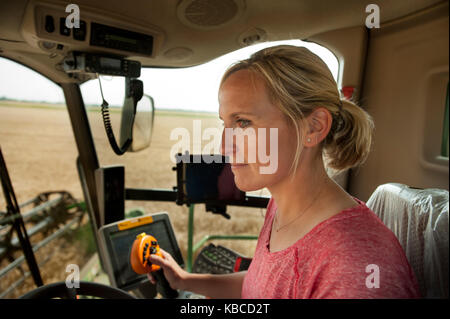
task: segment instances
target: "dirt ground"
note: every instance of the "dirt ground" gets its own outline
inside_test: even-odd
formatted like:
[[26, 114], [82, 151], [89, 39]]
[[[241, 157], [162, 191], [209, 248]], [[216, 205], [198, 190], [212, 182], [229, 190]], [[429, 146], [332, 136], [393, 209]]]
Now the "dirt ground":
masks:
[[[77, 155], [77, 150], [68, 114], [65, 108], [60, 109], [14, 106], [5, 106], [0, 104], [0, 144], [19, 204], [44, 191], [65, 190], [70, 192], [75, 198], [83, 200], [75, 163]], [[136, 153], [128, 153], [120, 157], [114, 154], [108, 143], [101, 118], [100, 110], [88, 113], [95, 144], [101, 166], [125, 164], [126, 172], [126, 186], [134, 188], [171, 188], [176, 185], [176, 174], [172, 169], [173, 165], [169, 156], [170, 150], [176, 141], [170, 141], [170, 131], [177, 127], [184, 127], [192, 131], [192, 119], [202, 119], [202, 129], [209, 127], [219, 127], [219, 120], [215, 117], [204, 115], [187, 116], [183, 114], [162, 112], [156, 114], [151, 147]], [[227, 211], [231, 216], [230, 220], [205, 212], [204, 205], [197, 205], [195, 209], [195, 226], [194, 244], [208, 234], [225, 234], [258, 235], [264, 219], [264, 209], [228, 207]], [[46, 257], [51, 251], [53, 255], [41, 270], [44, 283], [63, 281], [67, 275], [65, 271], [66, 265], [71, 263], [78, 264], [81, 268], [87, 260], [79, 246], [63, 239], [58, 239], [37, 255], [37, 259]], [[186, 262], [188, 207], [165, 202], [148, 202], [126, 201], [126, 211], [137, 207], [148, 213], [164, 211], [168, 212], [183, 256]], [[256, 245], [256, 241], [234, 240], [214, 241], [247, 256], [252, 256]], [[33, 282], [29, 279], [18, 292], [17, 296], [33, 288]], [[118, 115], [113, 115], [114, 130], [118, 132]], [[0, 211], [5, 211], [4, 198], [0, 195]], [[0, 292], [7, 283], [0, 279]], [[254, 194], [268, 195], [266, 190]]]

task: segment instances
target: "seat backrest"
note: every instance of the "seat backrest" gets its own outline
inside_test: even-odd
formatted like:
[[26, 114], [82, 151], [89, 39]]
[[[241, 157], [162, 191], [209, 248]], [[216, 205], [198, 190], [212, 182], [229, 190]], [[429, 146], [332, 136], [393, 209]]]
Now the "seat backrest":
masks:
[[368, 200], [366, 204], [384, 223], [397, 237], [405, 252], [411, 266], [415, 272], [423, 298], [449, 298], [449, 191], [439, 189], [418, 189], [395, 183], [387, 183], [379, 186]]

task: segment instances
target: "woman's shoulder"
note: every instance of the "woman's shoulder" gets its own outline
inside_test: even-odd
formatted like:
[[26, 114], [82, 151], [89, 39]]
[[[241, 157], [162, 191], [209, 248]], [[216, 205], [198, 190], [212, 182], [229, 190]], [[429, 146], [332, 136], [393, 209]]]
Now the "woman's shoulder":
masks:
[[344, 210], [323, 222], [318, 232], [323, 236], [324, 236], [335, 242], [339, 242], [340, 240], [348, 242], [349, 240], [352, 242], [357, 239], [364, 239], [364, 243], [369, 243], [371, 238], [378, 241], [383, 240], [391, 240], [395, 238], [395, 236], [392, 232], [371, 209], [367, 207], [365, 203], [359, 199], [355, 198], [359, 205]]
[[342, 211], [336, 215], [318, 225], [317, 230], [312, 235], [307, 243], [316, 251], [320, 250], [327, 254], [331, 254], [337, 258], [343, 257], [348, 258], [354, 257], [360, 259], [374, 259], [376, 255], [378, 260], [388, 252], [389, 257], [398, 261], [404, 259], [404, 252], [394, 233], [384, 224], [372, 210], [366, 206], [364, 202], [355, 198], [359, 205]]

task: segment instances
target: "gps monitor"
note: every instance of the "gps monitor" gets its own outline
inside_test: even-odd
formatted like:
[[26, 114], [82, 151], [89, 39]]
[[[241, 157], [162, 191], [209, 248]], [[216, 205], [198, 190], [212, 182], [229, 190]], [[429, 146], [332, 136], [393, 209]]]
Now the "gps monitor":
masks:
[[158, 240], [160, 247], [170, 253], [180, 266], [184, 267], [184, 262], [168, 215], [165, 211], [160, 213], [150, 214], [128, 219], [102, 226], [99, 230], [100, 245], [105, 257], [105, 270], [109, 277], [111, 285], [124, 290], [130, 290], [136, 288], [141, 284], [148, 280], [146, 275], [138, 275], [132, 269], [130, 263], [130, 252], [134, 241], [140, 233], [144, 232], [153, 236]]

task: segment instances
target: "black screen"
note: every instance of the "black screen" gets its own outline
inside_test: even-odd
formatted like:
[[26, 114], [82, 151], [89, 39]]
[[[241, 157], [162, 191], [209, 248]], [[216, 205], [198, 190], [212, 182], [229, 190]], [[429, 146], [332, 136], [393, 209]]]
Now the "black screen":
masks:
[[192, 161], [189, 163], [181, 163], [183, 167], [182, 181], [177, 181], [185, 185], [178, 185], [184, 192], [185, 199], [191, 203], [201, 203], [207, 201], [236, 201], [243, 200], [246, 194], [238, 189], [234, 181], [234, 175], [231, 170], [231, 167], [229, 163], [214, 163], [216, 162], [208, 163], [203, 162], [197, 163]]
[[100, 66], [103, 68], [111, 69], [116, 70], [121, 70], [121, 60], [119, 59], [108, 58], [104, 57], [100, 57]]

